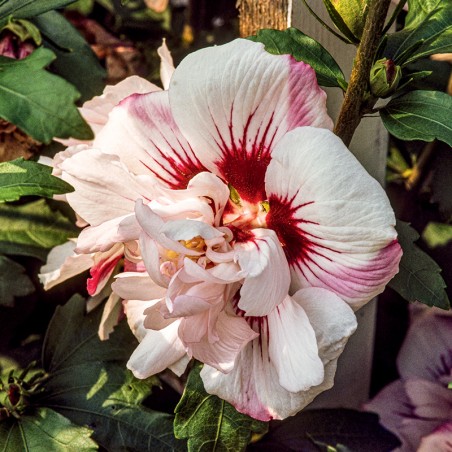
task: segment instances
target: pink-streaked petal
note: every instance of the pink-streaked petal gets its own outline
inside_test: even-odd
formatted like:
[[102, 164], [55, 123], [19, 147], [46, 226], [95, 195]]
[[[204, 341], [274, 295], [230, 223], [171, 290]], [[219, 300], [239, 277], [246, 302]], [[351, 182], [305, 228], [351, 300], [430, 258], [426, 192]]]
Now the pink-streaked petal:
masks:
[[99, 134], [94, 142], [95, 146], [110, 153], [118, 155], [129, 170], [136, 174], [150, 174], [164, 186], [175, 189], [186, 188], [189, 181], [193, 176], [205, 169], [193, 152], [189, 144], [179, 130], [173, 118], [169, 107], [168, 92], [164, 91], [141, 95], [137, 94], [130, 96], [122, 101], [111, 113], [108, 122]]
[[133, 213], [136, 199], [150, 200], [153, 196], [153, 181], [151, 177], [132, 175], [116, 156], [107, 154], [95, 149], [89, 149], [77, 153], [63, 161], [59, 166], [63, 173], [62, 178], [74, 187], [75, 191], [66, 195], [68, 201], [72, 208], [85, 220], [91, 225], [96, 226], [111, 219]]
[[144, 300], [142, 301], [160, 299], [165, 296], [166, 292], [165, 288], [159, 286], [152, 281], [148, 274], [136, 272], [125, 272], [117, 275], [114, 282], [112, 284], [112, 290], [122, 298], [128, 300]]
[[48, 290], [64, 281], [89, 269], [94, 264], [93, 255], [91, 254], [77, 254], [74, 252], [75, 246], [75, 242], [71, 240], [61, 245], [59, 245], [53, 248], [48, 255], [46, 264], [41, 267], [39, 277], [40, 281], [43, 285], [45, 290]]
[[383, 290], [388, 281], [397, 273], [401, 252], [394, 226], [396, 220], [384, 190], [363, 168], [338, 137], [328, 130], [309, 127], [302, 127], [286, 134], [276, 147], [265, 180], [270, 210], [266, 218], [267, 226], [276, 232], [285, 252], [291, 269], [292, 292], [304, 287], [322, 287], [332, 291], [357, 309]]
[[168, 90], [170, 81], [175, 69], [172, 56], [166, 44], [166, 40], [164, 38], [161, 46], [156, 50], [159, 56], [161, 61], [160, 66], [160, 76], [164, 90]]
[[94, 255], [94, 264], [91, 268], [90, 273], [91, 277], [87, 281], [87, 290], [90, 295], [93, 296], [99, 293], [103, 288], [105, 286], [117, 265], [123, 256], [124, 249], [122, 244], [117, 244], [106, 252], [99, 252]]
[[[223, 311], [218, 314], [217, 321], [215, 325], [215, 329], [218, 336], [218, 340], [212, 343], [206, 338], [197, 343], [189, 343], [185, 342], [192, 356], [204, 363], [209, 365], [225, 373], [229, 372], [233, 369], [235, 360], [237, 356], [247, 343], [259, 335], [251, 329], [248, 324], [243, 318], [230, 315]], [[190, 328], [190, 318], [183, 321], [185, 328]]]
[[337, 359], [342, 352], [349, 338], [355, 331], [357, 327], [357, 322], [355, 314], [348, 304], [341, 299], [334, 293], [322, 288], [306, 288], [298, 291], [292, 295], [292, 300], [300, 305], [305, 311], [314, 330], [318, 349], [318, 353], [324, 364], [332, 360]]
[[207, 168], [227, 181], [248, 201], [260, 201], [264, 199], [264, 177], [273, 147], [288, 130], [304, 125], [332, 128], [332, 122], [327, 114], [325, 105], [326, 95], [317, 85], [315, 73], [311, 67], [287, 55], [279, 56], [271, 55], [265, 51], [263, 45], [242, 39], [238, 39], [228, 44], [200, 50], [187, 56], [176, 69], [171, 80], [169, 91], [171, 108], [177, 123], [185, 136], [196, 151], [196, 155]]
[[425, 315], [417, 321], [413, 323], [408, 332], [398, 356], [397, 363], [398, 369], [401, 377], [406, 379], [414, 377], [422, 378], [434, 382], [438, 382], [441, 377], [450, 375], [452, 367], [452, 318], [443, 316]]
[[324, 377], [324, 368], [318, 351], [315, 333], [303, 308], [288, 296], [285, 300], [281, 303], [267, 316], [268, 328], [268, 348], [269, 358], [277, 370], [280, 385], [289, 392], [307, 391], [312, 387], [322, 384]]
[[156, 374], [177, 363], [186, 353], [183, 345], [178, 336], [179, 320], [159, 331], [147, 330], [143, 339], [133, 353], [127, 364], [127, 368], [130, 369], [137, 378], [143, 379]]
[[107, 340], [112, 332], [119, 321], [122, 313], [122, 304], [118, 295], [111, 293], [104, 306], [104, 307], [98, 330], [98, 335], [101, 340]]
[[[109, 85], [104, 89], [103, 94], [85, 102], [79, 110], [85, 121], [87, 121], [96, 136], [104, 126], [108, 120], [108, 116], [112, 109], [124, 98], [134, 93], [147, 93], [160, 90], [160, 88], [143, 78], [136, 76], [131, 76], [114, 85]], [[67, 146], [71, 146], [80, 143], [80, 140], [72, 139], [67, 140], [57, 140]]]
[[225, 374], [212, 367], [205, 365], [201, 371], [201, 375], [205, 388], [208, 393], [216, 395], [232, 404], [237, 410], [258, 420], [267, 421], [274, 419], [282, 419], [295, 414], [307, 405], [320, 393], [332, 387], [337, 361], [330, 361], [325, 368], [325, 377], [322, 383], [318, 386], [313, 387], [308, 390], [295, 393], [287, 391], [279, 383], [279, 377], [275, 367], [268, 354], [267, 341], [267, 334], [261, 332], [261, 337], [253, 340], [241, 351], [236, 360], [233, 370], [229, 373]]
[[236, 259], [245, 274], [245, 278], [240, 293], [240, 299], [238, 305], [241, 310], [245, 311], [247, 316], [263, 316], [268, 314], [287, 297], [290, 284], [290, 273], [286, 258], [276, 235], [274, 231], [267, 229], [254, 229], [252, 239], [246, 242], [237, 243], [234, 247], [236, 254]]
[[443, 424], [437, 428], [429, 435], [422, 438], [419, 448], [418, 447], [417, 452], [452, 452], [452, 422], [448, 422]]

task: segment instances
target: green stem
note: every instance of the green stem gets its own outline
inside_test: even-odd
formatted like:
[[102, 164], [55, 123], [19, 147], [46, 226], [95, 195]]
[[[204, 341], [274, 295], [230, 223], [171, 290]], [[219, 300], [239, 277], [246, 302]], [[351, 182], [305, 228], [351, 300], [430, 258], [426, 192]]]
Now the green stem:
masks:
[[349, 83], [334, 131], [344, 142], [348, 146], [356, 129], [360, 122], [363, 114], [363, 106], [367, 109], [371, 108], [376, 100], [370, 102], [365, 100], [369, 85], [369, 75], [382, 33], [387, 13], [391, 0], [372, 0], [369, 5], [369, 9], [360, 43], [358, 47]]

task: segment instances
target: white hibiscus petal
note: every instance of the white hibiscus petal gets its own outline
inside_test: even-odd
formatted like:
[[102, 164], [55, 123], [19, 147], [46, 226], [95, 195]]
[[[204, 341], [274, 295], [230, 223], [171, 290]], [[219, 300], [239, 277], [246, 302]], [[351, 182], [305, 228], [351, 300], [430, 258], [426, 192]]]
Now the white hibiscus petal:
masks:
[[137, 378], [143, 379], [156, 374], [175, 364], [186, 354], [185, 348], [179, 338], [177, 332], [179, 325], [179, 321], [175, 321], [161, 331], [147, 330], [145, 336], [131, 356], [127, 364], [127, 368], [130, 369]]
[[[215, 326], [215, 331], [218, 336], [218, 340], [214, 342], [209, 341], [206, 335], [202, 340], [198, 342], [189, 343], [185, 342], [188, 347], [191, 354], [197, 359], [206, 364], [214, 367], [225, 373], [229, 372], [234, 368], [234, 364], [237, 356], [249, 341], [253, 340], [258, 334], [254, 332], [243, 318], [229, 315], [224, 312], [219, 312]], [[196, 324], [190, 325], [190, 318], [184, 320], [185, 331], [196, 327]]]
[[324, 377], [324, 367], [319, 354], [314, 330], [304, 309], [297, 303], [287, 296], [285, 300], [280, 304], [267, 316], [268, 328], [268, 348], [269, 358], [273, 363], [278, 374], [280, 385], [289, 392], [307, 391], [312, 387], [322, 384]]
[[77, 246], [76, 251], [79, 253], [91, 253], [99, 251], [107, 251], [116, 243], [121, 242], [125, 242], [139, 238], [138, 228], [134, 229], [135, 234], [123, 234], [127, 230], [131, 230], [124, 228], [120, 229], [121, 223], [129, 225], [134, 221], [134, 214], [129, 214], [106, 221], [97, 226], [90, 226], [82, 230], [77, 240]]
[[107, 340], [109, 336], [113, 331], [115, 326], [118, 324], [122, 310], [122, 304], [119, 296], [113, 293], [111, 293], [105, 304], [100, 322], [99, 321], [98, 335], [101, 340]]
[[304, 309], [315, 332], [319, 355], [324, 363], [337, 358], [342, 352], [346, 344], [349, 337], [353, 334], [357, 327], [357, 322], [356, 317], [352, 309], [341, 299], [333, 293], [321, 288], [308, 288], [297, 291], [291, 298]]
[[162, 83], [164, 89], [167, 90], [169, 86], [170, 81], [175, 69], [172, 57], [170, 52], [166, 44], [166, 40], [164, 38], [161, 46], [156, 50], [159, 56], [161, 61], [160, 66], [160, 76]]
[[253, 239], [246, 242], [240, 242], [235, 245], [236, 259], [244, 273], [245, 277], [240, 293], [239, 308], [246, 312], [246, 316], [263, 316], [269, 314], [287, 296], [290, 283], [290, 273], [286, 258], [276, 235], [273, 230], [263, 229], [253, 229]]
[[166, 288], [159, 286], [151, 279], [147, 273], [133, 272], [125, 272], [117, 275], [115, 280], [112, 285], [112, 290], [122, 298], [128, 300], [152, 300], [159, 299], [165, 296], [166, 292]]
[[153, 239], [162, 247], [184, 255], [195, 256], [199, 256], [203, 254], [202, 252], [187, 248], [178, 240], [189, 240], [195, 237], [199, 236], [207, 238], [222, 236], [222, 233], [211, 226], [205, 223], [193, 220], [176, 220], [166, 223], [147, 206], [143, 205], [142, 201], [138, 200], [135, 207], [136, 218], [146, 235]]
[[338, 137], [327, 130], [303, 126], [286, 134], [276, 147], [265, 180], [270, 209], [266, 219], [268, 227], [275, 230], [283, 246], [291, 269], [292, 281], [292, 292], [304, 287], [322, 287], [332, 291], [357, 309], [383, 290], [388, 281], [397, 273], [401, 250], [396, 240], [395, 221], [394, 215], [384, 190], [363, 168]]
[[146, 181], [130, 173], [117, 156], [106, 154], [96, 149], [89, 149], [77, 153], [63, 161], [60, 166], [63, 173], [61, 177], [75, 188], [74, 192], [66, 194], [67, 199], [72, 208], [85, 220], [90, 224], [96, 226], [111, 219], [133, 213], [136, 199], [150, 200], [153, 196], [151, 178]]
[[43, 285], [45, 290], [48, 290], [64, 281], [89, 269], [94, 263], [93, 254], [76, 254], [74, 251], [76, 244], [72, 240], [53, 248], [48, 255], [46, 264], [41, 267], [38, 277]]
[[318, 87], [314, 71], [309, 65], [296, 61], [288, 55], [274, 56], [265, 51], [263, 45], [245, 40], [239, 39], [225, 45], [203, 49], [187, 56], [176, 69], [171, 80], [169, 91], [171, 107], [178, 125], [195, 150], [198, 157], [207, 168], [224, 179], [238, 190], [244, 200], [263, 200], [264, 177], [273, 147], [287, 131], [302, 125], [310, 125], [318, 127], [332, 127], [332, 120], [327, 116], [325, 104], [326, 94]]

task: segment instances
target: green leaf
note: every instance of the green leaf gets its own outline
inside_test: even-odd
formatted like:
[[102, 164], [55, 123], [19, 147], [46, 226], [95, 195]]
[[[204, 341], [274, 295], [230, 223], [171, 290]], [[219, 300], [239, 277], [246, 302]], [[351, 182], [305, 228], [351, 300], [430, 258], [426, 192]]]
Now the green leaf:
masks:
[[423, 2], [423, 0], [416, 0], [409, 2], [409, 12], [404, 29], [398, 32], [388, 35], [387, 44], [384, 53], [385, 56], [394, 60], [399, 65], [404, 66], [421, 58], [426, 57], [435, 53], [447, 53], [452, 51], [452, 9], [449, 2], [441, 0]]
[[429, 247], [433, 248], [447, 245], [448, 243], [452, 241], [452, 225], [447, 224], [443, 223], [433, 222], [429, 222], [423, 232], [422, 235], [423, 240], [427, 243]]
[[76, 0], [12, 0], [0, 0], [0, 28], [7, 22], [10, 16], [13, 16], [18, 19], [25, 19], [30, 18], [36, 15], [41, 14], [54, 9], [60, 8], [74, 2]]
[[16, 254], [33, 256], [44, 260], [50, 248], [63, 243], [69, 238], [74, 237], [78, 235], [78, 230], [73, 223], [58, 211], [53, 211], [49, 206], [44, 199], [21, 205], [7, 204], [0, 204], [0, 253], [14, 255]]
[[74, 103], [79, 98], [79, 94], [75, 88], [63, 79], [42, 69], [55, 59], [55, 55], [49, 49], [39, 48], [26, 58], [21, 60], [15, 60], [0, 56], [0, 117], [16, 125], [25, 132], [37, 140], [48, 144], [54, 137], [88, 139], [94, 138], [92, 131], [83, 119]]
[[77, 295], [63, 306], [58, 306], [48, 328], [43, 347], [42, 363], [45, 370], [51, 372], [55, 372], [65, 368], [71, 367], [90, 362], [123, 362], [127, 361], [137, 344], [135, 339], [125, 323], [120, 324], [108, 341], [100, 341], [97, 333], [102, 309], [98, 309], [89, 315], [85, 315], [86, 303], [82, 297]]
[[262, 434], [267, 431], [268, 424], [251, 418], [236, 411], [234, 407], [217, 397], [209, 394], [205, 391], [200, 375], [202, 365], [198, 364], [191, 371], [182, 397], [175, 410], [174, 432], [177, 438], [188, 439], [188, 451], [239, 451], [244, 450], [250, 441], [252, 433]]
[[38, 408], [35, 413], [22, 416], [19, 420], [13, 418], [0, 422], [0, 449], [5, 452], [31, 451], [36, 452], [42, 451], [63, 452], [93, 451], [98, 449], [97, 445], [90, 437], [92, 433], [90, 429], [72, 424], [67, 418], [48, 408]]
[[73, 191], [73, 188], [66, 182], [61, 179], [51, 175], [51, 167], [21, 158], [11, 161], [0, 163], [0, 202], [17, 200], [22, 196], [32, 195], [52, 198], [56, 194], [60, 194]]
[[33, 292], [35, 289], [33, 284], [26, 274], [24, 267], [5, 256], [0, 255], [0, 305], [7, 306], [13, 306], [15, 296], [16, 297], [25, 296]]
[[431, 91], [417, 90], [398, 97], [391, 100], [380, 112], [384, 125], [389, 132], [398, 138], [404, 140], [416, 140], [431, 141], [436, 138], [452, 146], [452, 124], [450, 120], [450, 113], [452, 110], [452, 97], [445, 93], [437, 91]]
[[380, 425], [376, 414], [347, 409], [327, 409], [305, 410], [277, 424], [257, 443], [249, 447], [249, 451], [268, 451], [275, 450], [280, 451], [284, 450], [309, 452], [330, 451], [335, 449], [326, 445], [335, 445], [336, 451], [361, 451], [386, 452], [394, 449], [401, 444], [394, 435], [386, 430]]
[[399, 273], [389, 282], [389, 286], [401, 295], [402, 297], [411, 302], [418, 301], [429, 306], [435, 306], [442, 309], [448, 310], [451, 306], [445, 290], [446, 285], [440, 274], [441, 270], [434, 260], [413, 243], [419, 238], [419, 234], [407, 223], [401, 222], [397, 222], [398, 239], [403, 251], [403, 255], [401, 260]]
[[331, 19], [338, 29], [353, 43], [359, 43], [363, 30], [368, 10], [368, 0], [348, 0], [344, 1], [330, 0], [322, 0], [325, 6]]
[[344, 76], [339, 66], [327, 50], [316, 41], [295, 28], [289, 28], [283, 31], [268, 29], [258, 31], [257, 35], [249, 38], [254, 41], [263, 43], [266, 49], [269, 53], [277, 55], [284, 54], [290, 54], [298, 61], [302, 61], [310, 65], [315, 71], [319, 85], [331, 87], [339, 87], [345, 91], [347, 86]]
[[102, 67], [88, 44], [75, 28], [62, 15], [55, 11], [51, 11], [33, 18], [33, 22], [40, 30], [44, 40], [44, 46], [50, 48], [57, 56], [56, 60], [52, 62], [51, 69], [56, 73], [75, 86], [81, 94], [80, 102], [90, 99], [95, 96], [101, 94], [105, 85], [106, 72]]
[[155, 451], [185, 450], [184, 443], [175, 439], [172, 429], [172, 416], [151, 410], [140, 404], [150, 393], [157, 380], [152, 377], [146, 380], [137, 380], [126, 368], [126, 361], [137, 344], [126, 322], [122, 322], [110, 336], [108, 341], [100, 341], [97, 332], [102, 313], [102, 307], [85, 316], [86, 300], [76, 295], [64, 307], [58, 307], [48, 329], [43, 348], [43, 365], [50, 376], [45, 385], [45, 392], [38, 396], [36, 403], [52, 408], [80, 425], [89, 425], [94, 431], [93, 438], [103, 447], [108, 450]]
[[417, 26], [421, 25], [425, 19], [429, 17], [431, 13], [435, 11], [441, 4], [443, 0], [408, 0], [408, 12], [405, 21], [405, 27], [415, 28]]

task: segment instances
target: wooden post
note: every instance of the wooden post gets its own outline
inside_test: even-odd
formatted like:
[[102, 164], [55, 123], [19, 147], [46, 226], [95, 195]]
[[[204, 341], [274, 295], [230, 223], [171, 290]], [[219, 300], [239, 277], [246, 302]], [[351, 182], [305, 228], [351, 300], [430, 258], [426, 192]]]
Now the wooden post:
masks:
[[[318, 396], [309, 407], [314, 408], [337, 407], [359, 408], [368, 399], [372, 366], [376, 313], [376, 300], [373, 300], [356, 313], [358, 320], [358, 329], [349, 341], [345, 350], [339, 360], [334, 387]], [[241, 0], [239, 5], [241, 37], [255, 34], [258, 28], [273, 28], [284, 29], [292, 25], [318, 41], [334, 56], [348, 80], [356, 52], [355, 45], [346, 45], [323, 28], [309, 12], [302, 0], [264, 0]], [[379, 118], [364, 118], [355, 133], [349, 148], [373, 177], [383, 184], [384, 180], [386, 156], [388, 143], [388, 136]], [[327, 105], [330, 116], [336, 121], [343, 99], [343, 92], [337, 88], [324, 88], [328, 95]], [[323, 20], [330, 23], [329, 17], [322, 3], [312, 1], [312, 5]]]
[[239, 25], [240, 36], [245, 37], [256, 34], [257, 30], [264, 28], [271, 28], [283, 30], [290, 26], [290, 22], [291, 12], [290, 7], [293, 0], [238, 0], [237, 5], [239, 12], [239, 16], [240, 20]]

